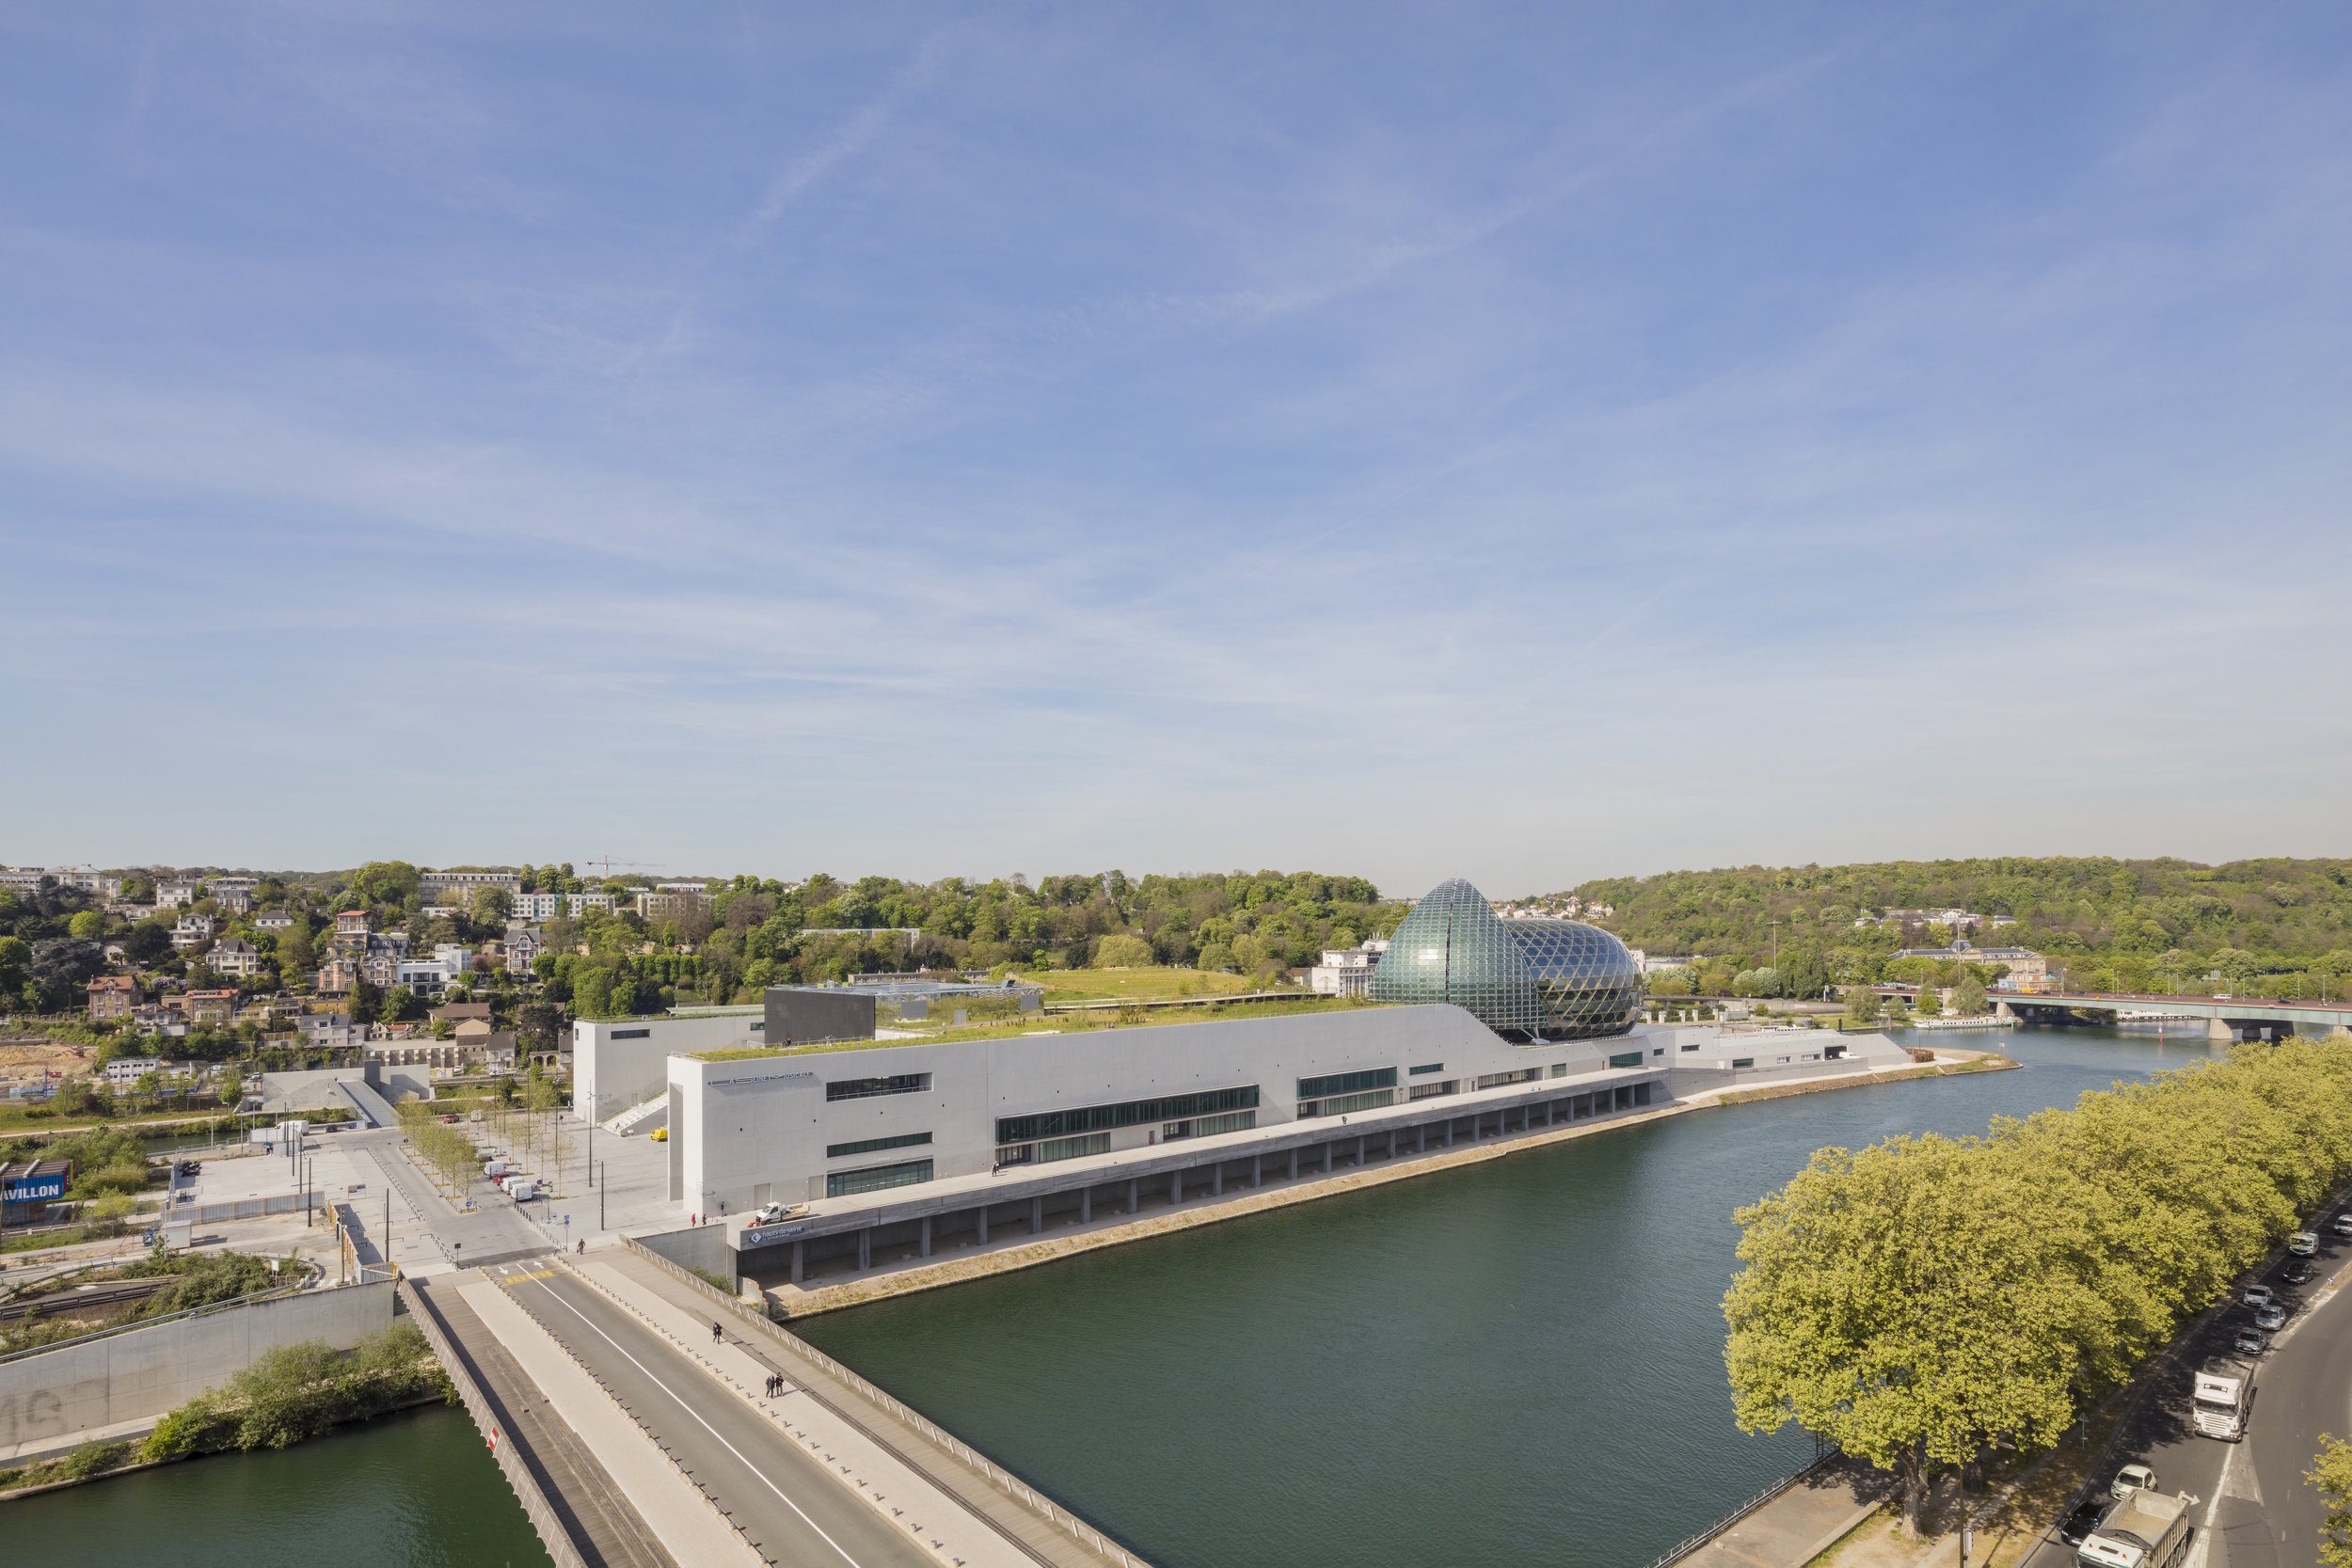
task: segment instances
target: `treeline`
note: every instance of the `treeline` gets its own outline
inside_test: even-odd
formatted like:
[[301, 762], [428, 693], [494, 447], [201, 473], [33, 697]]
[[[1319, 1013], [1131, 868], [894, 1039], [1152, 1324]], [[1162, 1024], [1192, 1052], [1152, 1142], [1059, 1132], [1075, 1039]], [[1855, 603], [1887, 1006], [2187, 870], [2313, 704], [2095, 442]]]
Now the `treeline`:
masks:
[[2015, 924], [1966, 933], [1978, 945], [2018, 945], [2044, 955], [2082, 984], [2134, 990], [2187, 990], [2213, 973], [2242, 992], [2318, 995], [2321, 985], [2352, 979], [2352, 860], [2260, 860], [2208, 866], [2172, 859], [2001, 858], [1773, 868], [1754, 866], [1590, 881], [1573, 890], [1576, 896], [1614, 906], [1607, 925], [1629, 943], [1653, 953], [1705, 954], [1711, 961], [1693, 976], [1705, 990], [1730, 990], [1736, 974], [1770, 967], [1797, 983], [1780, 994], [1819, 995], [1821, 982], [1896, 980], [1899, 948], [1942, 945], [1957, 933], [1929, 922], [1856, 926], [1856, 919], [1897, 909], [2010, 916]]
[[1858, 1151], [1824, 1148], [1787, 1188], [1740, 1212], [1740, 1270], [1725, 1299], [1727, 1369], [1739, 1424], [1759, 1433], [1794, 1421], [1872, 1465], [1899, 1473], [1911, 1528], [1931, 1468], [1975, 1465], [1997, 1443], [2030, 1452], [2050, 1448], [2077, 1418], [2169, 1341], [2352, 1174], [2352, 1040], [2296, 1039], [2082, 1097], [2075, 1109], [1997, 1122], [1985, 1139], [1899, 1136]]

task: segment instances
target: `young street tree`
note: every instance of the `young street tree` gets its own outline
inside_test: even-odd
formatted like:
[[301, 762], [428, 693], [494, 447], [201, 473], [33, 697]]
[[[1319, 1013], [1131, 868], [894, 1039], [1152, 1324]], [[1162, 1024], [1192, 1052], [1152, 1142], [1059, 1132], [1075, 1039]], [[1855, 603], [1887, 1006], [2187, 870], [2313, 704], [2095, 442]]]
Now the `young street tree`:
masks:
[[2319, 1493], [2327, 1510], [2317, 1544], [2318, 1560], [2324, 1568], [2352, 1568], [2352, 1446], [2323, 1433], [2322, 1447], [2305, 1479]]

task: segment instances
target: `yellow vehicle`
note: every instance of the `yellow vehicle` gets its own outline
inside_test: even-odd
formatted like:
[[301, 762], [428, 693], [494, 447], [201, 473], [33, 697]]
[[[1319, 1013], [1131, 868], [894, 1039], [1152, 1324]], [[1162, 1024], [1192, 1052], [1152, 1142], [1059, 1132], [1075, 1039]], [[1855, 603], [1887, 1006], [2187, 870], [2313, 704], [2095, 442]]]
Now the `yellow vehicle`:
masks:
[[667, 1142], [669, 1134], [667, 1128], [660, 1128], [655, 1130], [651, 1134], [651, 1140], [655, 1142]]

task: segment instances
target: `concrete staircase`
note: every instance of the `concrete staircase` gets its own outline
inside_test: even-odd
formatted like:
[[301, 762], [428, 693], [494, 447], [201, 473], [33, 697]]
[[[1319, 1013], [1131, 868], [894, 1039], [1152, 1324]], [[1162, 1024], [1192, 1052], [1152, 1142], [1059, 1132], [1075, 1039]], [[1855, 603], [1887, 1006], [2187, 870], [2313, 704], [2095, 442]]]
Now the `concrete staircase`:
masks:
[[657, 1128], [666, 1127], [668, 1103], [666, 1087], [661, 1093], [604, 1120], [601, 1124], [608, 1132], [622, 1137], [649, 1133]]

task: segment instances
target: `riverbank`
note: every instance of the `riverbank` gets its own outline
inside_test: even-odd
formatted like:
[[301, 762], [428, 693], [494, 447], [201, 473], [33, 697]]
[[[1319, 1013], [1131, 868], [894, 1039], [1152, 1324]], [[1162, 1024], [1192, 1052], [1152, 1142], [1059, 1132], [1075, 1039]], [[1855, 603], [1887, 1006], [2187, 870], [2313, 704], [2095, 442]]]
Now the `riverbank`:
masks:
[[855, 1279], [835, 1284], [762, 1286], [761, 1295], [771, 1316], [793, 1321], [1012, 1273], [1127, 1243], [1185, 1232], [1345, 1194], [1377, 1188], [1712, 1108], [1828, 1091], [2016, 1068], [2020, 1064], [1991, 1053], [1941, 1050], [1932, 1063], [1736, 1090], [1710, 1091], [1647, 1111], [1631, 1113], [1603, 1121], [1537, 1129], [1484, 1143], [1343, 1174], [1320, 1175], [1145, 1217], [1111, 1218], [1072, 1227], [1057, 1235], [928, 1262], [909, 1257], [901, 1267], [882, 1266]]

